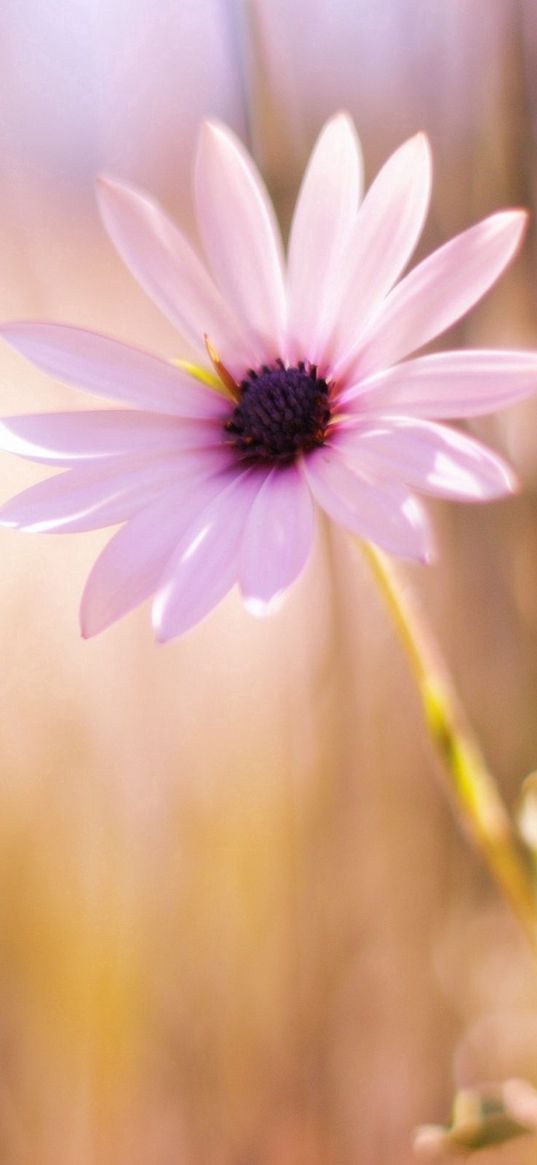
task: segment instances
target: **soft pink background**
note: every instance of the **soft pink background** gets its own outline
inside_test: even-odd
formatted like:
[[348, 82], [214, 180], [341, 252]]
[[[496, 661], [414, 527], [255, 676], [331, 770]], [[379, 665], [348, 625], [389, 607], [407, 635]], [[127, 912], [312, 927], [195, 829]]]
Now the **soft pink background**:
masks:
[[[447, 1119], [452, 1090], [459, 1084], [523, 1074], [537, 1083], [537, 989], [522, 942], [444, 803], [408, 676], [365, 568], [340, 536], [320, 538], [314, 559], [280, 614], [269, 622], [252, 621], [234, 594], [186, 639], [165, 649], [154, 647], [146, 611], [135, 613], [96, 642], [78, 638], [77, 610], [82, 584], [105, 535], [27, 537], [3, 531], [0, 597], [0, 1157], [8, 1165], [360, 1165], [412, 1162], [411, 1131], [418, 1122]], [[393, 147], [419, 128], [429, 132], [435, 160], [435, 188], [424, 252], [496, 208], [535, 202], [537, 18], [532, 0], [375, 0], [227, 0], [4, 0], [0, 17], [0, 317], [45, 317], [100, 329], [172, 356], [185, 348], [124, 270], [101, 229], [93, 199], [93, 177], [103, 169], [148, 187], [190, 228], [189, 174], [197, 130], [204, 115], [220, 116], [242, 133], [263, 169], [286, 225], [304, 160], [323, 119], [339, 107], [351, 109], [363, 141], [368, 179]], [[537, 437], [536, 402], [473, 427], [512, 459], [527, 486], [523, 497], [485, 509], [436, 506], [441, 564], [409, 573], [429, 612], [506, 797], [513, 804], [523, 776], [537, 764]], [[490, 344], [537, 344], [534, 234], [500, 286], [449, 339]], [[4, 348], [0, 355], [2, 413], [76, 407], [84, 398], [44, 377]], [[40, 470], [4, 457], [1, 467], [2, 497], [40, 476]], [[529, 1163], [536, 1146], [523, 1142], [495, 1159]]]

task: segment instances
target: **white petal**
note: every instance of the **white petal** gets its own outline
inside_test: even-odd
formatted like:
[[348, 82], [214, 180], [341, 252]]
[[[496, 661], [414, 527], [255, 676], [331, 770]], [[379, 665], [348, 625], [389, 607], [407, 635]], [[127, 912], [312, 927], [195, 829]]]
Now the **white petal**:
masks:
[[180, 492], [175, 485], [165, 491], [154, 501], [143, 509], [115, 534], [97, 560], [88, 579], [82, 599], [80, 617], [83, 637], [90, 637], [100, 632], [154, 593], [183, 531], [199, 508], [203, 508], [211, 496], [222, 488], [222, 482], [213, 478], [196, 484], [195, 489], [187, 489], [187, 482]]
[[289, 243], [288, 282], [289, 308], [287, 357], [292, 362], [305, 358], [315, 363], [321, 354], [326, 303], [334, 293], [334, 282], [337, 275], [337, 264], [355, 218], [362, 187], [362, 161], [359, 145], [351, 119], [346, 114], [338, 114], [325, 125], [314, 148], [302, 182], [292, 222]]
[[302, 463], [303, 472], [318, 503], [334, 521], [355, 534], [402, 558], [429, 561], [432, 556], [432, 539], [423, 509], [417, 500], [404, 488], [393, 482], [369, 480], [350, 469], [336, 447], [325, 446], [305, 457]]
[[159, 206], [145, 194], [126, 184], [107, 178], [101, 178], [97, 185], [101, 213], [109, 234], [120, 255], [139, 283], [169, 319], [200, 353], [205, 361], [204, 333], [208, 334], [230, 371], [241, 375], [254, 355], [240, 327], [222, 298], [205, 268], [188, 242]]
[[428, 209], [431, 187], [431, 158], [427, 138], [419, 133], [397, 150], [385, 164], [369, 190], [361, 206], [343, 259], [338, 291], [333, 297], [334, 334], [331, 347], [337, 376], [341, 363], [354, 351], [366, 324], [378, 311], [384, 297], [391, 288], [409, 259], [420, 235]]
[[430, 422], [385, 416], [376, 422], [369, 421], [343, 433], [336, 444], [350, 466], [375, 478], [402, 482], [411, 487], [434, 495], [466, 501], [486, 501], [512, 493], [516, 487], [516, 480], [510, 467], [500, 458], [475, 440], [455, 430]]
[[278, 228], [271, 203], [258, 171], [237, 138], [227, 128], [215, 123], [206, 123], [201, 131], [196, 170], [196, 199], [200, 231], [209, 263], [225, 299], [232, 307], [241, 323], [248, 326], [248, 334], [255, 343], [259, 364], [265, 359], [273, 359], [280, 354], [285, 316], [285, 296], [283, 272], [283, 253]]
[[240, 545], [246, 519], [254, 498], [265, 480], [266, 473], [248, 471], [238, 476], [199, 513], [182, 536], [162, 579], [153, 606], [153, 624], [159, 641], [166, 641], [181, 634], [199, 622], [226, 594], [237, 580], [238, 574]]
[[145, 462], [130, 460], [125, 464], [116, 458], [79, 466], [33, 485], [0, 507], [0, 525], [19, 528], [32, 533], [57, 532], [79, 532], [115, 524], [124, 521], [149, 502], [171, 482], [176, 482], [178, 490], [181, 482], [175, 456], [164, 459], [150, 459]]
[[492, 286], [513, 256], [520, 242], [527, 219], [526, 212], [516, 210], [495, 214], [458, 235], [423, 261], [392, 290], [363, 339], [363, 344], [355, 355], [354, 365], [347, 370], [350, 377], [354, 371], [364, 376], [395, 363], [443, 332], [466, 313]]
[[7, 323], [0, 327], [0, 335], [18, 351], [42, 370], [57, 378], [94, 393], [150, 410], [198, 420], [223, 417], [229, 409], [229, 402], [220, 394], [205, 387], [176, 367], [150, 354], [98, 333], [63, 325], [29, 321]]
[[38, 462], [53, 463], [59, 466], [117, 455], [156, 450], [163, 452], [222, 446], [222, 421], [186, 421], [176, 417], [133, 410], [95, 410], [73, 412], [20, 415], [0, 418], [0, 449]]
[[348, 389], [340, 399], [342, 405], [356, 415], [366, 415], [389, 412], [407, 416], [419, 416], [429, 419], [451, 419], [483, 415], [508, 406], [533, 394], [537, 389], [537, 352], [521, 350], [475, 350], [470, 349], [432, 354], [403, 363], [371, 377]]
[[246, 520], [240, 553], [239, 580], [242, 592], [249, 606], [257, 613], [290, 586], [302, 571], [310, 552], [313, 536], [313, 508], [310, 491], [303, 477], [295, 466], [273, 469], [258, 493]]

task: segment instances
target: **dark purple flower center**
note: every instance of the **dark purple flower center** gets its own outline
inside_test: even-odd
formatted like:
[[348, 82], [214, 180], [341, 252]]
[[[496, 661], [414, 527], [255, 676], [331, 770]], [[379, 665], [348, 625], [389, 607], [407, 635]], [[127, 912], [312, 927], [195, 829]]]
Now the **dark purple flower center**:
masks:
[[317, 375], [317, 367], [300, 362], [297, 366], [287, 368], [281, 360], [271, 367], [265, 365], [258, 371], [250, 370], [239, 386], [239, 400], [225, 426], [230, 442], [234, 447], [240, 460], [256, 463], [290, 463], [301, 453], [323, 444], [331, 415], [328, 382]]

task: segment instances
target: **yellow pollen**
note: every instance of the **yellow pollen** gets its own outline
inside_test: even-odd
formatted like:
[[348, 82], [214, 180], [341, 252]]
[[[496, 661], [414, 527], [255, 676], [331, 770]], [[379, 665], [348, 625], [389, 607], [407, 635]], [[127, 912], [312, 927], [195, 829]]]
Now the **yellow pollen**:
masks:
[[189, 375], [215, 389], [222, 390], [222, 383], [218, 377], [206, 369], [189, 361], [177, 358], [173, 358], [169, 362]]

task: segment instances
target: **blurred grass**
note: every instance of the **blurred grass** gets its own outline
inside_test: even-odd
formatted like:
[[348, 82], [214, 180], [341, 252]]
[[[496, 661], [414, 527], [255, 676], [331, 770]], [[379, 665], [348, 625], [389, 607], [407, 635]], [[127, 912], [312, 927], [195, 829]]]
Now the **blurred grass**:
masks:
[[[412, 1161], [411, 1134], [415, 1124], [446, 1120], [454, 1087], [509, 1074], [537, 1080], [535, 983], [523, 944], [444, 805], [408, 676], [377, 597], [343, 536], [319, 542], [314, 560], [281, 614], [269, 623], [254, 623], [233, 596], [190, 636], [167, 650], [154, 648], [144, 611], [130, 617], [98, 641], [82, 644], [77, 632], [77, 598], [103, 536], [31, 539], [4, 531], [0, 599], [2, 647], [0, 741], [0, 1160], [8, 1165], [347, 1165]], [[368, 177], [404, 135], [422, 127], [431, 134], [436, 174], [432, 215], [420, 254], [502, 204], [535, 204], [537, 18], [531, 4], [490, 2], [486, 10], [457, 1], [441, 8], [419, 0], [350, 4], [165, 5], [156, 20], [151, 4], [113, 4], [88, 24], [88, 6], [40, 8], [29, 0], [3, 8], [4, 102], [0, 134], [1, 316], [43, 315], [109, 331], [171, 355], [183, 354], [177, 339], [121, 268], [100, 230], [92, 200], [91, 175], [102, 167], [148, 185], [188, 222], [188, 171], [197, 122], [206, 111], [248, 129], [287, 222], [305, 155], [324, 116], [346, 104], [364, 139]], [[436, 568], [409, 572], [439, 636], [491, 765], [511, 803], [536, 757], [537, 562], [535, 402], [474, 427], [513, 458], [528, 486], [523, 497], [484, 510], [434, 506], [442, 560]], [[534, 345], [536, 341], [534, 231], [499, 288], [449, 338], [449, 342]], [[4, 412], [76, 407], [78, 394], [50, 382], [5, 350], [0, 371]], [[4, 458], [4, 497], [40, 472]], [[523, 1142], [494, 1154], [494, 1161], [530, 1162], [536, 1146]], [[68, 39], [83, 14], [74, 57]]]

